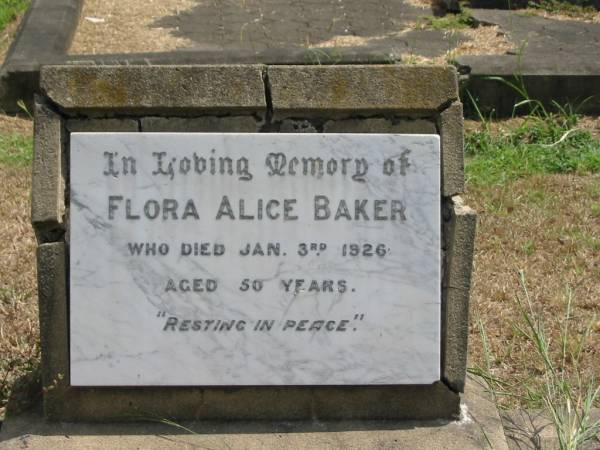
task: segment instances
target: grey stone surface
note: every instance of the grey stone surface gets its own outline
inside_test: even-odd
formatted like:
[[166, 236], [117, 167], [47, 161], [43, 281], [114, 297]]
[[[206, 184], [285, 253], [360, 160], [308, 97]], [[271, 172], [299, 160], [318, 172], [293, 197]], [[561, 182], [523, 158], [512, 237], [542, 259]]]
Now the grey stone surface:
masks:
[[336, 133], [387, 133], [410, 134], [437, 134], [437, 130], [434, 122], [422, 119], [414, 120], [399, 118], [390, 119], [384, 118], [367, 118], [363, 119], [330, 120], [324, 123], [323, 132]]
[[178, 65], [203, 64], [217, 65], [228, 64], [320, 64], [324, 65], [339, 64], [381, 64], [390, 63], [400, 59], [400, 53], [394, 48], [379, 43], [367, 46], [328, 47], [315, 50], [308, 49], [304, 47], [294, 48], [266, 48], [262, 50], [254, 50], [246, 48], [203, 49], [188, 49], [163, 52], [127, 53], [93, 55], [89, 54], [75, 55], [68, 55], [64, 57], [64, 63], [72, 65]]
[[[600, 113], [600, 61], [597, 56], [600, 39], [600, 23], [586, 23], [579, 21], [554, 20], [549, 18], [522, 15], [517, 11], [486, 9], [473, 9], [469, 11], [479, 23], [498, 25], [514, 45], [515, 50], [505, 55], [465, 55], [456, 58], [460, 71], [469, 75], [465, 88], [476, 98], [480, 107], [486, 115], [493, 110], [499, 116], [509, 116], [513, 114], [513, 105], [524, 99], [513, 89], [489, 77], [502, 76], [517, 84], [523, 83], [529, 97], [538, 100], [551, 108], [553, 100], [562, 105], [566, 103], [579, 107], [581, 113]], [[516, 113], [526, 114], [530, 108], [522, 107]], [[470, 111], [470, 115], [475, 115], [475, 111]]]
[[438, 124], [441, 142], [442, 158], [442, 192], [444, 196], [452, 196], [464, 192], [464, 131], [463, 110], [461, 102], [456, 102], [451, 105], [439, 115]]
[[178, 111], [190, 111], [207, 114], [222, 112], [230, 113], [241, 112], [263, 112], [266, 108], [264, 86], [262, 75], [263, 66], [257, 65], [226, 65], [220, 66], [197, 65], [191, 66], [48, 66], [42, 67], [40, 83], [43, 92], [62, 109], [68, 113], [106, 114], [109, 110], [111, 114], [135, 113], [144, 114], [168, 110], [172, 115]]
[[428, 67], [389, 65], [353, 66], [335, 65], [337, 66], [269, 66], [268, 73], [273, 109], [273, 116], [275, 120], [298, 117], [323, 116], [330, 118], [383, 114], [387, 112], [399, 115], [422, 116], [432, 115], [445, 104], [457, 99], [458, 92], [455, 68], [447, 66], [434, 66]]
[[[524, 98], [513, 88], [499, 81], [493, 77], [501, 77], [517, 85], [522, 85], [530, 98], [538, 100], [548, 108], [554, 108], [553, 101], [561, 105], [569, 104], [577, 108], [580, 113], [593, 114], [600, 114], [600, 64], [598, 59], [574, 54], [564, 56], [560, 60], [543, 56], [522, 58], [518, 55], [480, 56], [462, 56], [457, 59], [460, 71], [470, 73], [462, 88], [472, 94], [484, 116], [488, 116], [492, 111], [495, 117], [509, 117], [515, 114], [527, 114], [531, 109], [524, 105], [515, 111], [514, 106]], [[467, 116], [477, 118], [477, 113], [470, 104], [465, 103]]]
[[455, 196], [445, 205], [444, 212], [443, 235], [445, 255], [442, 286], [442, 372], [443, 380], [453, 389], [463, 392], [466, 373], [469, 311], [469, 297], [470, 289], [476, 226], [476, 215], [474, 211], [464, 204], [462, 198]]
[[466, 450], [488, 448], [499, 450], [508, 450], [497, 409], [481, 385], [470, 379], [463, 400], [464, 417], [459, 421], [347, 421], [326, 422], [315, 420], [291, 422], [233, 422], [229, 421], [213, 422], [180, 422], [170, 425], [149, 418], [144, 422], [124, 424], [107, 423], [101, 424], [81, 423], [77, 424], [45, 422], [38, 410], [34, 409], [25, 414], [13, 415], [9, 412], [0, 435], [0, 449], [5, 450], [27, 447], [32, 449], [133, 448], [161, 449], [167, 447], [197, 448], [264, 449], [276, 448], [301, 449], [390, 449], [395, 448], [445, 450]]
[[264, 119], [259, 119], [258, 117], [246, 115], [246, 116], [210, 116], [183, 118], [179, 117], [145, 117], [140, 119], [141, 127], [141, 132], [258, 132], [264, 123]]
[[307, 120], [294, 120], [286, 119], [281, 122], [280, 126], [279, 131], [283, 133], [313, 133], [318, 132], [314, 125]]
[[66, 122], [66, 127], [69, 132], [137, 132], [139, 128], [138, 120], [132, 119], [68, 119]]
[[64, 185], [62, 161], [63, 135], [61, 117], [44, 104], [37, 103], [35, 107], [34, 140], [32, 171], [32, 185], [31, 220], [39, 240], [46, 240], [48, 236], [64, 227]]
[[[271, 48], [305, 48], [309, 45], [320, 46], [314, 50], [315, 57], [319, 57], [320, 47], [330, 42], [335, 38], [351, 36], [361, 38], [365, 42], [385, 42], [389, 48], [400, 47], [407, 53], [418, 52], [401, 32], [409, 27], [411, 22], [417, 21], [421, 16], [431, 14], [433, 8], [419, 8], [403, 0], [395, 0], [383, 2], [376, 0], [305, 0], [301, 2], [292, 2], [288, 0], [258, 0], [246, 3], [242, 7], [237, 3], [221, 3], [217, 6], [210, 2], [203, 2], [188, 10], [157, 19], [154, 26], [169, 29], [173, 35], [181, 37], [193, 42], [192, 48], [221, 50], [231, 48], [249, 49], [256, 51]], [[440, 46], [439, 55], [447, 51], [447, 47]]]
[[[519, 50], [524, 61], [533, 56], [540, 58], [545, 57], [551, 59], [556, 63], [561, 61], [562, 57], [576, 54], [580, 57], [586, 55], [590, 57], [597, 56], [600, 33], [600, 23], [589, 23], [580, 21], [556, 20], [539, 16], [523, 15], [516, 11], [492, 9], [472, 9], [469, 14], [477, 21], [484, 24], [497, 25], [504, 31]], [[576, 71], [582, 70], [577, 67], [572, 67], [567, 70]]]
[[46, 400], [46, 412], [51, 412], [50, 419], [64, 421], [130, 421], [142, 417], [158, 417], [179, 420], [337, 420], [347, 419], [426, 420], [457, 417], [459, 413], [459, 396], [440, 382], [430, 386], [358, 386], [336, 387], [220, 387], [202, 388], [198, 387], [108, 388], [69, 388]]
[[33, 0], [21, 22], [16, 35], [9, 49], [0, 72], [0, 108], [6, 112], [21, 112], [17, 101], [23, 99], [31, 106], [33, 98], [33, 92], [37, 92], [40, 65], [59, 61], [64, 57], [71, 43], [80, 16], [83, 0]]
[[60, 242], [41, 244], [37, 250], [37, 267], [39, 312], [42, 370], [42, 379], [44, 394], [44, 412], [47, 418], [61, 418], [63, 403], [63, 397], [68, 389], [69, 372], [69, 354], [66, 257], [65, 244]]

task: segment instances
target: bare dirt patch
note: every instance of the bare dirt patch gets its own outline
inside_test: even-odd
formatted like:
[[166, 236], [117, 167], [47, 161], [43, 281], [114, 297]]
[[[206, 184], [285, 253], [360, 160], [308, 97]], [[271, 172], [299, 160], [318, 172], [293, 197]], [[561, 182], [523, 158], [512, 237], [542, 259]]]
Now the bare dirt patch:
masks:
[[[575, 335], [582, 333], [589, 321], [596, 317], [583, 359], [583, 373], [597, 376], [600, 359], [600, 174], [587, 176], [567, 175], [538, 175], [497, 187], [473, 189], [465, 198], [479, 213], [471, 304], [470, 366], [485, 367], [485, 358], [475, 318], [479, 315], [488, 335], [492, 356], [492, 372], [496, 377], [516, 384], [511, 388], [515, 395], [524, 394], [524, 387], [516, 381], [528, 379], [533, 384], [541, 382], [542, 366], [532, 362], [533, 344], [517, 332], [515, 324], [522, 324], [520, 312], [515, 299], [524, 294], [519, 282], [519, 272], [523, 270], [536, 312], [543, 318], [551, 341], [558, 344], [565, 308], [565, 294], [568, 287], [573, 291], [573, 317], [570, 325]], [[502, 398], [501, 403], [506, 406], [517, 407], [523, 398]]]
[[85, 0], [80, 21], [73, 42], [69, 51], [70, 54], [93, 54], [168, 51], [190, 46], [194, 43], [182, 37], [176, 37], [169, 33], [169, 29], [162, 28], [152, 25], [157, 19], [164, 16], [177, 15], [197, 4], [195, 0], [148, 0], [144, 1], [126, 0]]

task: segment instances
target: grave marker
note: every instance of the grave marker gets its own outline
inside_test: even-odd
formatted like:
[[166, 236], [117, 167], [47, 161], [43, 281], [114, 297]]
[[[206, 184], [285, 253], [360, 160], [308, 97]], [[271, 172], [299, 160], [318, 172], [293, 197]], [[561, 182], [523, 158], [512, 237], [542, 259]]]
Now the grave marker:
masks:
[[122, 67], [50, 66], [42, 70], [43, 97], [37, 99], [32, 220], [39, 240], [38, 268], [45, 416], [61, 420], [126, 420], [142, 416], [197, 419], [423, 419], [456, 417], [464, 384], [469, 291], [475, 217], [456, 195], [463, 189], [461, 104], [457, 102], [456, 74], [452, 68], [385, 66], [245, 66]]

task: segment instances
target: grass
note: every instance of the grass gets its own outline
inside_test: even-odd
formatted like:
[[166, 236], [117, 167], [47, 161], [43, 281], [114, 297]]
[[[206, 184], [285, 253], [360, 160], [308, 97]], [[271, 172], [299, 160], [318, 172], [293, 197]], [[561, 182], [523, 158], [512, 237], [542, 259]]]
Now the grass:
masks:
[[513, 397], [518, 390], [514, 383], [518, 383], [530, 405], [541, 407], [547, 414], [554, 428], [560, 450], [576, 450], [592, 440], [597, 442], [600, 431], [600, 421], [591, 423], [591, 411], [600, 394], [600, 387], [593, 373], [583, 370], [582, 358], [595, 322], [595, 317], [591, 317], [584, 329], [573, 332], [572, 327], [573, 296], [571, 288], [566, 287], [564, 313], [562, 320], [554, 318], [560, 328], [560, 332], [557, 338], [548, 333], [544, 318], [535, 307], [526, 284], [524, 273], [520, 272], [520, 283], [522, 287], [523, 295], [517, 298], [516, 307], [520, 314], [520, 321], [513, 324], [516, 333], [524, 338], [532, 348], [530, 363], [539, 367], [540, 375], [532, 379], [502, 380], [494, 376], [492, 360], [496, 359], [490, 349], [488, 335], [479, 315], [476, 319], [485, 355], [485, 367], [476, 366], [469, 370], [486, 381], [495, 398], [506, 397]]
[[465, 151], [468, 161], [466, 174], [470, 185], [502, 185], [525, 176], [547, 173], [596, 173], [600, 171], [600, 140], [589, 131], [578, 126], [579, 118], [572, 108], [555, 105], [555, 112], [550, 112], [541, 104], [526, 97], [526, 93], [518, 86], [510, 85], [522, 90], [525, 99], [516, 106], [531, 108], [530, 114], [516, 126], [493, 131], [491, 120], [485, 118], [474, 104], [480, 119], [479, 127], [466, 134]]
[[29, 0], [0, 0], [0, 32], [2, 31], [23, 12], [26, 10], [29, 4]]
[[[552, 112], [531, 98], [519, 84], [513, 86], [524, 98], [514, 109], [529, 108], [529, 116], [498, 122], [479, 116], [479, 122], [470, 126], [466, 138], [468, 201], [479, 213], [471, 303], [472, 307], [470, 358], [471, 372], [479, 375], [487, 382], [501, 408], [543, 408], [553, 423], [560, 449], [579, 449], [584, 441], [597, 438], [600, 425], [589, 422], [590, 407], [599, 403], [599, 386], [595, 376], [600, 365], [600, 282], [600, 206], [600, 139], [572, 109], [554, 104]], [[525, 273], [530, 281], [525, 284]]]
[[10, 134], [0, 134], [0, 163], [21, 166], [26, 166], [30, 164], [32, 159], [33, 140], [31, 136], [26, 136], [16, 133], [12, 133]]
[[0, 232], [4, 238], [0, 242], [0, 325], [0, 421], [6, 404], [10, 394], [21, 389], [27, 379], [35, 379], [39, 362], [39, 333], [37, 315], [37, 295], [35, 264], [35, 252], [36, 242], [30, 223], [30, 167], [21, 160], [13, 163], [0, 162], [0, 176], [3, 182], [3, 187], [0, 191]]
[[460, 13], [448, 13], [442, 16], [424, 16], [419, 19], [416, 24], [415, 27], [419, 29], [447, 30], [457, 30], [475, 27], [475, 22], [469, 13], [468, 9], [463, 7]]

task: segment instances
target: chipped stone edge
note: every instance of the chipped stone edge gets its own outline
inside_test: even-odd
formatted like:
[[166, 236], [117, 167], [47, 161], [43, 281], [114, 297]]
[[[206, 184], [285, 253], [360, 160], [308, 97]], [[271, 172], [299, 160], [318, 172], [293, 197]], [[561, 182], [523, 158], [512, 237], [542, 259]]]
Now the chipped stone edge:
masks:
[[[273, 119], [278, 120], [299, 118], [326, 117], [330, 119], [369, 117], [386, 113], [413, 118], [427, 117], [436, 114], [449, 104], [459, 99], [457, 71], [453, 66], [433, 66], [429, 67], [415, 66], [374, 64], [372, 65], [310, 65], [302, 66], [270, 65], [266, 67], [265, 79], [269, 95], [269, 103]], [[396, 82], [403, 86], [406, 98], [396, 103], [378, 104], [365, 101], [369, 96], [377, 97], [390, 78], [390, 74], [397, 76]], [[432, 98], [431, 92], [433, 85], [438, 89], [440, 95], [428, 102], [423, 100]], [[330, 103], [321, 103], [318, 98], [325, 94], [331, 96]], [[358, 80], [353, 80], [349, 74], [359, 72]], [[294, 71], [293, 79], [286, 78], [290, 71]], [[348, 86], [349, 81], [360, 86]], [[430, 80], [424, 74], [433, 76]], [[434, 80], [437, 75], [441, 80]], [[310, 83], [311, 89], [305, 88]]]
[[465, 205], [462, 198], [458, 196], [453, 196], [445, 203], [443, 213], [443, 233], [444, 263], [442, 281], [442, 378], [450, 388], [457, 392], [464, 392], [467, 358], [469, 303], [477, 216], [474, 210]]
[[437, 122], [438, 132], [440, 136], [442, 156], [442, 192], [443, 196], [448, 197], [459, 194], [464, 192], [465, 188], [464, 173], [464, 124], [462, 103], [457, 101], [453, 103], [447, 108], [439, 114]]
[[66, 245], [62, 242], [40, 244], [37, 250], [37, 267], [39, 314], [41, 349], [41, 361], [44, 413], [48, 419], [59, 419], [63, 417], [65, 396], [69, 389], [69, 354], [67, 282], [67, 256]]
[[31, 220], [39, 242], [51, 241], [56, 240], [56, 236], [64, 232], [65, 200], [64, 152], [65, 138], [64, 124], [61, 115], [52, 110], [50, 106], [37, 98], [35, 106], [34, 135], [32, 175]]
[[[43, 95], [68, 117], [140, 116], [147, 115], [189, 115], [189, 113], [209, 115], [222, 114], [251, 114], [266, 115], [264, 76], [266, 66], [259, 64], [216, 65], [204, 64], [168, 65], [109, 65], [105, 66], [87, 65], [46, 65], [40, 69], [40, 88]], [[213, 81], [222, 79], [224, 74], [232, 78], [220, 84], [220, 97], [216, 97]], [[100, 93], [87, 102], [82, 100], [90, 90]], [[173, 93], [174, 87], [180, 86], [181, 97]], [[75, 89], [77, 79], [82, 87]], [[144, 76], [139, 75], [144, 70]]]

